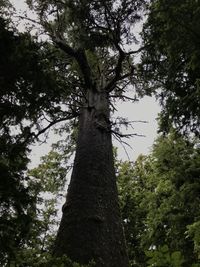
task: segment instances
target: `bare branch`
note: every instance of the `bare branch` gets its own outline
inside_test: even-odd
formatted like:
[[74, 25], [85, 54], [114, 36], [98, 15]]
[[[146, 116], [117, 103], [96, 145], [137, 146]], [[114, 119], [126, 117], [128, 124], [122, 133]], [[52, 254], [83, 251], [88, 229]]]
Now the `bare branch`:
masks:
[[71, 114], [71, 117], [70, 115], [66, 117], [50, 122], [46, 127], [41, 130], [36, 134], [35, 133], [31, 133], [33, 137], [34, 136], [36, 138], [37, 138], [42, 134], [44, 133], [53, 126], [58, 123], [64, 121], [72, 119], [78, 116], [80, 114], [76, 113], [78, 114]]
[[20, 15], [15, 15], [12, 17], [16, 18], [26, 20], [31, 22], [35, 24], [38, 24], [40, 27], [41, 25], [42, 24], [37, 21], [28, 17]]
[[145, 135], [135, 134], [137, 133], [129, 134], [122, 134], [116, 131], [112, 130], [111, 129], [111, 133], [112, 133], [117, 136], [121, 138], [129, 138], [134, 136], [141, 137], [145, 137]]
[[127, 125], [126, 124], [141, 123], [150, 123], [147, 121], [140, 120], [132, 121], [128, 121], [128, 120], [124, 122], [125, 121], [121, 121], [117, 122], [117, 118], [115, 122], [112, 122], [112, 125], [125, 125], [123, 124]]
[[[134, 71], [134, 67], [132, 65], [131, 68], [130, 72], [127, 73], [121, 76], [122, 68], [122, 64], [124, 59], [123, 59], [119, 57], [118, 63], [116, 69], [115, 76], [108, 84], [105, 89], [107, 92], [111, 92], [116, 86], [116, 83], [119, 81], [121, 81], [133, 75]], [[124, 57], [125, 59], [125, 55], [124, 53]]]
[[136, 102], [137, 101], [139, 100], [136, 98], [132, 98], [124, 95], [116, 94], [114, 95], [109, 95], [109, 97], [116, 98], [120, 98], [124, 100], [124, 99]]
[[[63, 121], [69, 120], [75, 118], [79, 116], [79, 113], [75, 112], [70, 113], [69, 111], [68, 117], [67, 115], [66, 117], [56, 120], [52, 121], [44, 128], [36, 133], [32, 132], [29, 132], [25, 139], [21, 144], [24, 145], [29, 142], [31, 138], [36, 139], [42, 134], [43, 134], [49, 129], [56, 124]], [[20, 139], [17, 140], [20, 141], [21, 137]]]
[[81, 49], [75, 50], [64, 41], [62, 37], [59, 37], [57, 33], [53, 33], [55, 34], [51, 37], [54, 42], [59, 48], [70, 56], [76, 59], [77, 62], [83, 75], [86, 87], [88, 88], [86, 89], [93, 89], [93, 84], [92, 80], [91, 69], [88, 62], [84, 49]]
[[112, 112], [117, 111], [117, 110], [113, 103], [111, 102], [113, 101], [109, 101], [109, 102]]
[[119, 137], [115, 135], [116, 136], [114, 136], [117, 141], [121, 144], [126, 154], [129, 161], [131, 161], [128, 153], [126, 149], [125, 145], [129, 147], [131, 150], [132, 148], [128, 143], [124, 141]]
[[121, 86], [117, 85], [116, 84], [116, 89], [121, 92], [121, 94], [125, 92], [127, 87], [130, 83], [129, 79], [128, 81], [124, 81], [122, 86], [122, 84], [119, 85]]
[[144, 46], [140, 48], [139, 49], [134, 51], [126, 52], [126, 55], [129, 55], [136, 54], [144, 50], [147, 46]]
[[91, 69], [88, 62], [85, 52], [85, 50], [83, 49], [79, 49], [76, 54], [76, 57], [75, 57], [78, 63], [83, 75], [86, 87], [88, 88], [86, 89], [95, 89], [92, 87], [94, 87], [92, 79]]

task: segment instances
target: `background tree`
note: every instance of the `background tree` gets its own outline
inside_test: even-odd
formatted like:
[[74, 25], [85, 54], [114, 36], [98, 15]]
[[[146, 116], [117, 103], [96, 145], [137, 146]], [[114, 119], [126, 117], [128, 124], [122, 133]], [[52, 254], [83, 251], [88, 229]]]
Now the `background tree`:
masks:
[[143, 181], [145, 178], [141, 168], [140, 163], [144, 164], [145, 158], [141, 156], [137, 161], [136, 165], [128, 161], [116, 161], [117, 177], [117, 181], [119, 193], [120, 208], [122, 216], [127, 245], [130, 262], [130, 266], [146, 266], [146, 259], [145, 250], [143, 246], [141, 241], [141, 237], [145, 229], [145, 225], [144, 223], [146, 216], [147, 210], [142, 204], [146, 196], [147, 191], [145, 186]]
[[118, 170], [118, 178], [121, 207], [130, 258], [133, 266], [189, 266], [199, 266], [199, 199], [199, 167], [200, 157], [198, 144], [198, 140], [191, 142], [173, 131], [167, 136], [158, 138], [154, 146], [152, 153], [148, 156], [140, 156], [133, 166], [126, 162], [119, 165]]
[[146, 82], [147, 92], [154, 91], [162, 106], [161, 119], [161, 128], [163, 132], [169, 132], [172, 125], [186, 133], [192, 132], [199, 135], [199, 119], [200, 113], [199, 108], [200, 104], [199, 101], [200, 97], [199, 88], [199, 66], [200, 52], [199, 48], [200, 30], [200, 2], [195, 0], [189, 1], [185, 0], [180, 2], [180, 1], [155, 0], [150, 2], [147, 21], [144, 26], [142, 35], [144, 48], [142, 55], [142, 72], [143, 78]]
[[24, 241], [21, 247], [16, 248], [14, 252], [15, 253], [14, 257], [9, 259], [7, 263], [17, 266], [43, 266], [48, 263], [50, 264], [51, 256], [49, 251], [52, 247], [54, 242], [59, 221], [58, 210], [59, 202], [63, 196], [62, 194], [66, 181], [66, 174], [68, 170], [62, 166], [65, 161], [63, 161], [63, 156], [54, 149], [47, 155], [41, 158], [41, 162], [38, 167], [28, 171], [29, 178], [28, 187], [31, 195], [34, 200], [34, 204], [29, 212], [31, 217], [30, 228]]
[[[27, 174], [27, 165], [29, 161], [28, 155], [29, 151], [29, 145], [41, 135], [46, 130], [57, 122], [66, 119], [69, 115], [66, 111], [62, 111], [60, 95], [61, 89], [63, 90], [62, 75], [58, 75], [53, 62], [52, 54], [57, 53], [47, 44], [39, 43], [27, 33], [22, 34], [17, 31], [9, 17], [11, 13], [9, 2], [1, 2], [0, 13], [0, 72], [0, 130], [1, 134], [0, 141], [0, 171], [1, 175], [0, 184], [0, 211], [1, 215], [0, 224], [0, 259], [2, 264], [9, 259], [10, 261], [14, 256], [15, 250], [22, 245], [28, 234], [32, 216], [29, 212], [34, 204], [35, 200], [30, 191], [27, 185], [30, 180]], [[59, 61], [59, 55], [57, 54], [55, 63]], [[66, 91], [64, 96], [68, 97]]]

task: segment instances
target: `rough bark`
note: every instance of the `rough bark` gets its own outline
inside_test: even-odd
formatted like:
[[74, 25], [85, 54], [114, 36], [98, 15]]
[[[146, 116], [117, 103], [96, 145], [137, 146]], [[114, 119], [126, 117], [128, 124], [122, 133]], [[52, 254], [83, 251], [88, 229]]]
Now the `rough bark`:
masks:
[[120, 215], [114, 167], [111, 136], [110, 128], [108, 99], [105, 93], [90, 93], [89, 106], [83, 109], [80, 117], [77, 147], [73, 170], [70, 184], [68, 190], [66, 202], [63, 207], [63, 215], [57, 237], [55, 248], [55, 255], [60, 256], [64, 254], [68, 255], [71, 259], [80, 263], [86, 264], [93, 259], [98, 267], [128, 267], [128, 261]]

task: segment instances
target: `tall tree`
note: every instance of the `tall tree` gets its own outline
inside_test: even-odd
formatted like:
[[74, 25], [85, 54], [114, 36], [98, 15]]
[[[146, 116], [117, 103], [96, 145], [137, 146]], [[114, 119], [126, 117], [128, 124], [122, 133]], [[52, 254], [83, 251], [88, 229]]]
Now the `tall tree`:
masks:
[[200, 104], [200, 95], [199, 91], [200, 71], [199, 67], [200, 53], [199, 45], [200, 33], [200, 2], [195, 0], [188, 1], [186, 0], [181, 1], [153, 0], [149, 6], [148, 18], [143, 30], [143, 39], [144, 51], [142, 57], [143, 65], [142, 69], [143, 77], [146, 80], [147, 92], [151, 91], [155, 92], [163, 108], [161, 115], [161, 129], [166, 132], [169, 131], [172, 125], [187, 133], [192, 132], [199, 136], [200, 128], [200, 112], [199, 108]]
[[97, 266], [119, 266], [123, 267], [128, 266], [128, 261], [118, 204], [118, 200], [112, 148], [111, 135], [112, 131], [110, 118], [111, 104], [112, 97], [126, 99], [124, 93], [128, 85], [135, 82], [133, 56], [136, 51], [131, 51], [131, 46], [137, 42], [134, 32], [134, 26], [141, 18], [144, 1], [136, 1], [128, 0], [120, 1], [106, 0], [102, 1], [92, 0], [60, 1], [55, 0], [35, 1], [27, 0], [28, 5], [37, 12], [40, 24], [46, 32], [54, 45], [62, 51], [63, 57], [62, 65], [65, 71], [66, 85], [66, 90], [70, 90], [69, 102], [63, 101], [69, 113], [78, 107], [79, 118], [78, 139], [73, 171], [67, 195], [67, 200], [63, 207], [63, 215], [56, 242], [54, 252], [56, 256], [66, 254], [74, 260], [83, 263], [87, 263], [94, 258]]

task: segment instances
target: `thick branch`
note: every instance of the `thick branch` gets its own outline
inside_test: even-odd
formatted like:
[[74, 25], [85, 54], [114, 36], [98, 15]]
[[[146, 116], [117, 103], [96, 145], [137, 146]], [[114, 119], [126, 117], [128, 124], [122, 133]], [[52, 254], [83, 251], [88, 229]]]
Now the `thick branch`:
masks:
[[23, 144], [25, 144], [29, 142], [32, 137], [36, 139], [42, 134], [44, 133], [53, 126], [58, 123], [64, 121], [72, 119], [80, 115], [78, 114], [80, 113], [75, 112], [69, 113], [69, 115], [63, 118], [56, 120], [55, 120], [51, 122], [44, 128], [36, 133], [32, 132], [31, 131], [22, 143]]
[[94, 89], [94, 85], [92, 79], [91, 69], [88, 62], [84, 49], [80, 49], [77, 51], [76, 58], [76, 59], [82, 72], [87, 89]]
[[120, 48], [119, 52], [119, 56], [117, 64], [115, 70], [115, 75], [113, 79], [108, 83], [105, 89], [107, 92], [111, 92], [113, 89], [116, 83], [120, 78], [121, 80], [122, 65], [125, 58], [125, 54]]
[[76, 58], [76, 51], [68, 45], [65, 41], [60, 38], [56, 36], [52, 36], [53, 42], [63, 51], [70, 56]]
[[88, 62], [84, 49], [80, 49], [76, 50], [71, 47], [61, 38], [57, 36], [53, 36], [52, 38], [55, 44], [63, 51], [70, 56], [74, 58], [77, 62], [83, 75], [83, 76], [85, 83], [87, 89], [93, 89], [93, 84], [92, 80], [91, 69]]
[[46, 127], [39, 131], [38, 132], [37, 134], [33, 133], [31, 133], [33, 137], [34, 136], [36, 138], [37, 138], [42, 134], [44, 133], [53, 126], [58, 123], [63, 121], [74, 118], [74, 116], [73, 116], [70, 118], [71, 117], [64, 118], [50, 122]]
[[131, 76], [132, 74], [133, 76], [134, 68], [132, 65], [130, 72], [127, 73], [121, 76], [122, 68], [123, 59], [122, 62], [119, 57], [118, 63], [116, 69], [115, 76], [108, 84], [105, 89], [107, 92], [111, 92], [115, 87], [117, 82], [120, 81], [121, 81]]

